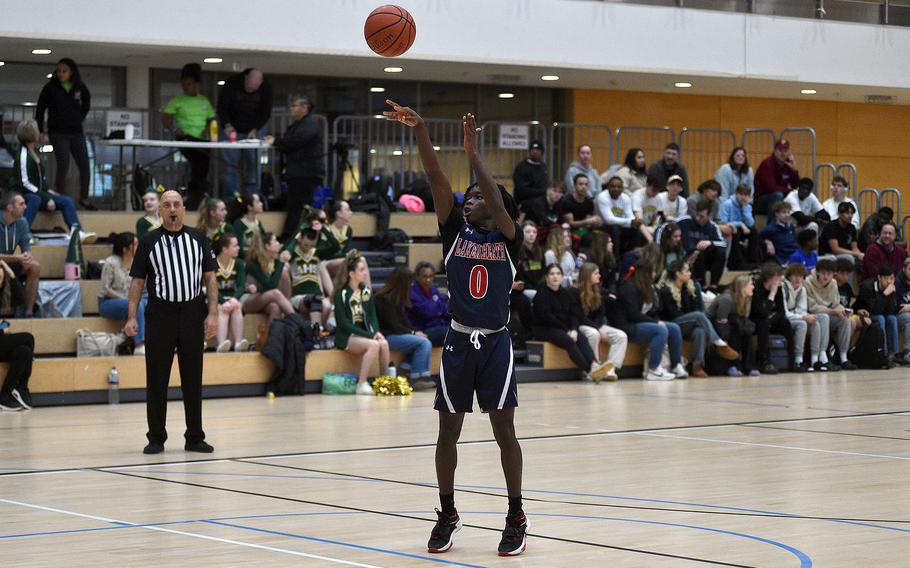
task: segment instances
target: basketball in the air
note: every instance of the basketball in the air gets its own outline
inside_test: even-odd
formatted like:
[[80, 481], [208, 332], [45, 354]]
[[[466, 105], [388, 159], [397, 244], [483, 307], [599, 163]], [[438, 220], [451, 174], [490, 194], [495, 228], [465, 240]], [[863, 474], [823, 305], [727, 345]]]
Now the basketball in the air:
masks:
[[369, 47], [377, 54], [386, 57], [395, 57], [404, 54], [412, 45], [416, 36], [416, 26], [413, 18], [407, 10], [395, 5], [384, 5], [373, 10], [367, 18], [364, 27], [364, 36]]

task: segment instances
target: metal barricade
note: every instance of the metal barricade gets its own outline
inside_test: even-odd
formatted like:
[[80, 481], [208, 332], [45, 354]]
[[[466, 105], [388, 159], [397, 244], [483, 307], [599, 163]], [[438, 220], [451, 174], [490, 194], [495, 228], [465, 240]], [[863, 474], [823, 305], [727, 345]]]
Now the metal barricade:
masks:
[[694, 193], [699, 184], [706, 180], [713, 179], [716, 172], [720, 166], [728, 161], [729, 156], [736, 144], [736, 135], [733, 131], [724, 129], [683, 128], [679, 134], [680, 160], [687, 170], [690, 184], [690, 192]]
[[616, 130], [615, 143], [616, 152], [614, 158], [614, 164], [622, 161], [629, 150], [633, 148], [639, 148], [643, 150], [646, 162], [649, 164], [662, 159], [664, 150], [667, 144], [676, 142], [675, 132], [668, 126], [659, 127], [639, 126], [621, 126]]
[[390, 175], [404, 170], [406, 160], [404, 156], [406, 134], [406, 127], [396, 122], [388, 122], [381, 116], [360, 116], [342, 115], [335, 119], [333, 125], [332, 140], [333, 146], [338, 154], [332, 164], [332, 173], [333, 187], [339, 189], [343, 196], [358, 190], [374, 175]]
[[782, 131], [780, 137], [790, 141], [790, 151], [795, 160], [797, 170], [799, 171], [801, 176], [806, 177], [815, 173], [817, 154], [817, 150], [816, 135], [814, 129], [807, 127], [796, 127], [792, 128], [787, 128]]
[[778, 138], [776, 131], [765, 128], [748, 128], [743, 131], [740, 145], [745, 148], [747, 157], [752, 165], [753, 171], [757, 169], [758, 165], [764, 158], [772, 153], [774, 145]]
[[856, 194], [858, 181], [858, 171], [856, 165], [852, 163], [840, 163], [836, 167], [837, 174], [847, 180], [848, 184], [848, 190], [847, 195], [851, 197]]
[[879, 198], [879, 209], [886, 207], [889, 207], [894, 211], [893, 220], [901, 219], [902, 208], [901, 203], [901, 194], [899, 190], [895, 188], [886, 188], [881, 191]]
[[[424, 119], [430, 138], [433, 143], [440, 166], [455, 190], [462, 191], [473, 182], [473, 173], [468, 159], [463, 148], [463, 122], [459, 119]], [[413, 176], [423, 175], [423, 169], [413, 129], [408, 129], [410, 134], [407, 156], [407, 170], [411, 176], [406, 179], [407, 184], [413, 181]]]
[[835, 165], [831, 163], [826, 162], [817, 164], [814, 175], [815, 185], [815, 192], [818, 199], [822, 202], [831, 197], [831, 193], [830, 189], [833, 177], [836, 175], [837, 170]]
[[898, 239], [902, 241], [906, 241], [910, 233], [908, 233], [908, 222], [910, 222], [910, 215], [906, 215], [901, 221], [899, 229], [900, 229], [900, 233]]
[[511, 193], [513, 184], [512, 175], [515, 167], [519, 162], [527, 157], [528, 147], [515, 147], [505, 135], [503, 128], [512, 126], [527, 127], [527, 141], [539, 140], [543, 142], [545, 147], [549, 145], [549, 130], [537, 121], [521, 122], [489, 121], [481, 125], [480, 147], [483, 152], [484, 162], [496, 182], [504, 186]]
[[[615, 164], [614, 157], [614, 132], [609, 126], [594, 124], [554, 123], [550, 134], [551, 138], [548, 155], [548, 162], [551, 179], [555, 181], [564, 180], [568, 167], [576, 158], [578, 147], [584, 144], [590, 145], [592, 152], [592, 162], [600, 174], [607, 172]], [[568, 188], [572, 188], [566, 179]]]
[[863, 188], [858, 194], [856, 200], [858, 208], [858, 214], [860, 219], [860, 223], [863, 223], [866, 217], [870, 214], [878, 210], [880, 206], [880, 197], [876, 188]]

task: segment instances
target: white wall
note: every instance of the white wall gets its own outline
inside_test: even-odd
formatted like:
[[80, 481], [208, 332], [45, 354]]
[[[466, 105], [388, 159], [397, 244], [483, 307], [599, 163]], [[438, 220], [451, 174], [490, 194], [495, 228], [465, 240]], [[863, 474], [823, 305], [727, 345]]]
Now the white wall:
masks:
[[[536, 65], [542, 69], [567, 68], [755, 78], [816, 83], [910, 88], [910, 29], [835, 22], [573, 0], [400, 0], [412, 13], [418, 25], [417, 42], [407, 57], [421, 60]], [[187, 0], [93, 0], [89, 3], [66, 0], [0, 0], [0, 38], [35, 38], [232, 50], [370, 56], [362, 35], [362, 21], [380, 0], [220, 0], [216, 3]]]

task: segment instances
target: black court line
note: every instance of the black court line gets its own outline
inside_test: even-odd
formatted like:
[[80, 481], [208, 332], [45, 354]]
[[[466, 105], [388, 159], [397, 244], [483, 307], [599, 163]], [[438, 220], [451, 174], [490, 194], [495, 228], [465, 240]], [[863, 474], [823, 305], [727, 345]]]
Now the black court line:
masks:
[[[328, 450], [316, 450], [304, 452], [292, 452], [246, 456], [220, 457], [215, 456], [193, 460], [180, 460], [156, 462], [142, 462], [117, 465], [99, 465], [69, 468], [36, 469], [27, 471], [7, 472], [0, 473], [0, 477], [28, 474], [36, 474], [98, 470], [102, 468], [115, 469], [187, 464], [198, 462], [205, 462], [250, 459], [281, 458], [314, 455], [336, 455], [369, 451], [378, 451], [429, 448], [435, 447], [435, 441], [431, 443], [398, 445]], [[519, 441], [525, 441], [604, 436], [663, 431], [679, 431], [708, 428], [796, 422], [892, 415], [910, 413], [910, 410], [894, 410], [889, 411], [797, 418], [773, 419], [766, 420], [718, 423], [619, 430], [584, 432], [518, 437]], [[495, 443], [495, 439], [468, 440], [459, 441], [460, 445]]]
[[896, 440], [910, 441], [910, 437], [885, 436], [879, 435], [865, 434], [844, 432], [820, 430], [802, 429], [798, 428], [778, 427], [762, 425], [745, 424], [741, 427], [778, 430], [813, 433], [838, 435], [845, 436], [871, 438], [879, 439]]
[[[437, 521], [411, 515], [374, 510], [350, 506], [327, 503], [235, 489], [176, 480], [160, 478], [116, 471], [94, 468], [88, 468], [92, 471], [194, 487], [238, 494], [330, 508], [420, 521], [434, 524]], [[593, 542], [539, 534], [528, 532], [529, 536], [540, 539], [613, 550], [702, 563], [720, 566], [726, 566], [738, 568], [759, 568], [754, 566], [724, 562], [681, 555], [677, 555], [647, 550], [616, 546]], [[500, 533], [501, 529], [465, 523], [464, 527]]]
[[[668, 512], [688, 513], [712, 515], [752, 517], [851, 522], [910, 524], [910, 520], [873, 519], [811, 516], [804, 515], [723, 511], [710, 511], [698, 509], [687, 509], [667, 507], [657, 507], [622, 505], [565, 500], [528, 497], [523, 495], [521, 500], [526, 501], [553, 504], [575, 505], [606, 508]], [[436, 485], [355, 474], [337, 472], [279, 464], [259, 462], [248, 459], [233, 459], [234, 462], [286, 469], [333, 476], [346, 477], [374, 481], [436, 489]], [[497, 497], [504, 499], [509, 497], [505, 494], [472, 489], [455, 488], [457, 492]]]

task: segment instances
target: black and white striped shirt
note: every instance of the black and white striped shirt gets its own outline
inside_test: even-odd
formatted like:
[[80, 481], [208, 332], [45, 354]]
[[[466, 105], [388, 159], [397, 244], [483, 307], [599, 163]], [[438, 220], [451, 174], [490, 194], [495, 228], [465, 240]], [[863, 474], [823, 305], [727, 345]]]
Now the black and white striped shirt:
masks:
[[187, 302], [198, 298], [202, 293], [202, 277], [204, 272], [214, 272], [217, 264], [208, 240], [202, 232], [194, 228], [184, 227], [178, 232], [170, 232], [160, 227], [147, 233], [140, 239], [139, 246], [130, 271], [132, 278], [145, 278], [150, 299], [172, 302]]

